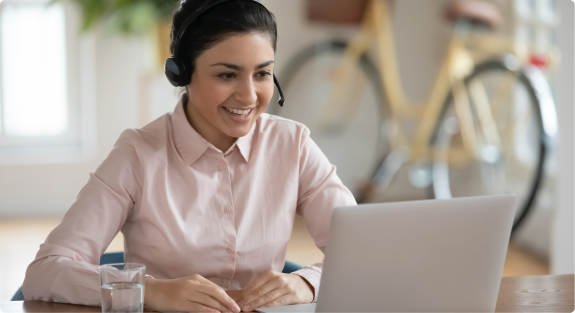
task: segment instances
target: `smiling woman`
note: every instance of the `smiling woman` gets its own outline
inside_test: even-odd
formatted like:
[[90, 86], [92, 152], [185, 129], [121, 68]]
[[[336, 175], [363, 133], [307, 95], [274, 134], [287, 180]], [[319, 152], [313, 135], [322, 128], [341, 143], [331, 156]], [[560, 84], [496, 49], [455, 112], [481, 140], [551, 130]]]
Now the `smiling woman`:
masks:
[[248, 34], [239, 36], [233, 36], [209, 49], [197, 59], [191, 82], [188, 86], [189, 98], [187, 109], [187, 117], [193, 127], [207, 140], [223, 151], [227, 151], [237, 138], [245, 136], [253, 126], [260, 115], [266, 108], [272, 97], [274, 84], [272, 80], [274, 52], [271, 45], [269, 36], [265, 34]]
[[[274, 16], [257, 1], [221, 1], [190, 1], [182, 2], [178, 11], [174, 16], [170, 47], [173, 57], [166, 60], [166, 75], [174, 86], [185, 86], [188, 99], [187, 117], [192, 126], [205, 138], [222, 151], [226, 151], [238, 137], [245, 136], [269, 102], [273, 93], [273, 67], [277, 36], [277, 28]], [[234, 16], [237, 11], [247, 12], [244, 16]]]
[[[119, 230], [125, 237], [125, 261], [145, 264], [149, 276], [146, 282], [144, 303], [156, 311], [251, 311], [258, 307], [314, 302], [318, 291], [323, 263], [312, 264], [290, 274], [282, 274], [287, 246], [296, 214], [301, 216], [316, 245], [323, 251], [326, 245], [331, 213], [335, 207], [356, 204], [353, 196], [336, 175], [336, 171], [310, 137], [309, 129], [300, 123], [263, 113], [272, 97], [275, 80], [273, 75], [276, 38], [276, 24], [274, 15], [256, 0], [190, 0], [181, 2], [175, 13], [172, 30], [172, 57], [165, 63], [169, 82], [186, 88], [172, 114], [168, 113], [140, 129], [128, 129], [121, 135], [109, 156], [95, 171], [58, 227], [50, 234], [27, 271], [23, 287], [24, 298], [92, 305], [100, 305], [99, 282], [97, 264], [101, 254]], [[241, 299], [232, 300], [223, 290], [243, 290]], [[177, 47], [179, 41], [182, 45], [181, 55]]]

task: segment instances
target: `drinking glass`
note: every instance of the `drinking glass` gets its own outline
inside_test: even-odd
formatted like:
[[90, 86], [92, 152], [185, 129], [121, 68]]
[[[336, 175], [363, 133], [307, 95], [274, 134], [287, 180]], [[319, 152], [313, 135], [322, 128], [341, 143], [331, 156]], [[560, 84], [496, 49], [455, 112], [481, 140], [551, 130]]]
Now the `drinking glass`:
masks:
[[113, 264], [99, 265], [101, 288], [102, 313], [119, 312], [143, 313], [144, 291], [145, 265], [136, 263], [117, 263]]

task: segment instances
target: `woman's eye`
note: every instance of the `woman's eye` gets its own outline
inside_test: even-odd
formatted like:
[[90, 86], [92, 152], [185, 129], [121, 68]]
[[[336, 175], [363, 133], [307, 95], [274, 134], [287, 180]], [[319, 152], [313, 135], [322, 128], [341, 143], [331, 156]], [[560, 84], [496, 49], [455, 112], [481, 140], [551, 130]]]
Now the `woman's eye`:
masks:
[[260, 78], [265, 78], [271, 76], [271, 73], [269, 72], [261, 72], [257, 74]]
[[219, 77], [225, 80], [234, 78], [235, 76], [235, 74], [233, 73], [223, 73], [218, 75]]

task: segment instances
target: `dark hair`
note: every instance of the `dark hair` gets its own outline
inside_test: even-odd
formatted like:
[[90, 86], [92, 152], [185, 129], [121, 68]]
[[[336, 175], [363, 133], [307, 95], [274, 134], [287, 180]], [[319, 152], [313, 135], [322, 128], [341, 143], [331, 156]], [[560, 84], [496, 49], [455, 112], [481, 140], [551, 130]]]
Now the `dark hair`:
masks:
[[[238, 0], [223, 3], [215, 6], [207, 11], [188, 26], [185, 34], [179, 43], [180, 55], [184, 57], [183, 62], [188, 62], [190, 74], [194, 72], [197, 58], [202, 53], [228, 37], [238, 34], [261, 33], [269, 35], [272, 46], [275, 52], [277, 39], [277, 28], [275, 16], [262, 5], [252, 1]], [[175, 39], [182, 24], [191, 14], [211, 0], [182, 0], [174, 13], [171, 34], [170, 50], [174, 55]]]

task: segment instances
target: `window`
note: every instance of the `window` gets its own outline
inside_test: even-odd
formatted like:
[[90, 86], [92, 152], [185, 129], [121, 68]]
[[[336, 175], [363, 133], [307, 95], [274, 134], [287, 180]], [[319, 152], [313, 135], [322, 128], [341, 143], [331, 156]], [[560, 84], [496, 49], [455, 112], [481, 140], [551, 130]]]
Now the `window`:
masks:
[[93, 150], [94, 138], [94, 128], [88, 126], [94, 117], [89, 114], [93, 107], [87, 97], [93, 87], [90, 86], [90, 73], [94, 73], [93, 66], [93, 38], [89, 35], [80, 35], [78, 13], [71, 7], [57, 3], [49, 5], [47, 0], [3, 0], [0, 5], [0, 164], [10, 163], [69, 162], [71, 158], [79, 159], [87, 157], [88, 150]]

